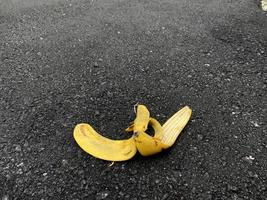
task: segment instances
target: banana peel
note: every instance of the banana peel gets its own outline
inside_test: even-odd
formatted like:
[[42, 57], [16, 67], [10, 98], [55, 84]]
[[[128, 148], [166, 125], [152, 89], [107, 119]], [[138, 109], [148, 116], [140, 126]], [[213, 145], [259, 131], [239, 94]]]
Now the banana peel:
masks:
[[[176, 113], [170, 118], [166, 122], [163, 126], [155, 119], [151, 117], [149, 112], [145, 105], [138, 105], [136, 111], [136, 118], [133, 123], [126, 130], [126, 132], [133, 132], [133, 136], [128, 139], [122, 140], [114, 140], [104, 137], [100, 134], [95, 131], [89, 124], [83, 123], [76, 125], [73, 134], [74, 138], [80, 147], [86, 152], [97, 158], [110, 161], [123, 161], [131, 159], [135, 155], [137, 151], [143, 156], [148, 156], [156, 154], [167, 148], [171, 147], [175, 142], [181, 132], [188, 122], [192, 114], [192, 110], [187, 106], [184, 107]], [[154, 129], [154, 136], [151, 136], [145, 132], [149, 125]]]
[[86, 152], [92, 155], [97, 158], [105, 160], [114, 161], [122, 161], [127, 160], [133, 157], [136, 153], [137, 149], [133, 137], [130, 138], [125, 140], [115, 140], [109, 139], [100, 135], [88, 124], [83, 123], [77, 125], [74, 130], [74, 138], [80, 147]]

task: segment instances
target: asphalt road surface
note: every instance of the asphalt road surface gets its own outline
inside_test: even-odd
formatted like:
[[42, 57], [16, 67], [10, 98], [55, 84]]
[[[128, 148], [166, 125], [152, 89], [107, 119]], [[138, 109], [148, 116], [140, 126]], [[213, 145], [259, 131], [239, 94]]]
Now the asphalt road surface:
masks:
[[[154, 0], [150, 1], [130, 0], [0, 0], [0, 196], [3, 200], [20, 199], [130, 199], [169, 200], [173, 199], [234, 200], [267, 200], [267, 140], [266, 115], [267, 15], [260, 9], [256, 0]], [[117, 139], [131, 137], [123, 131], [134, 118], [133, 106], [137, 103], [144, 103], [150, 110], [152, 115], [163, 122], [184, 105], [189, 105], [193, 110], [192, 119], [175, 144], [171, 149], [155, 156], [146, 158], [137, 155], [130, 161], [116, 163], [109, 168], [110, 162], [99, 160], [82, 151], [73, 139], [72, 132], [77, 123], [88, 122], [106, 137]]]

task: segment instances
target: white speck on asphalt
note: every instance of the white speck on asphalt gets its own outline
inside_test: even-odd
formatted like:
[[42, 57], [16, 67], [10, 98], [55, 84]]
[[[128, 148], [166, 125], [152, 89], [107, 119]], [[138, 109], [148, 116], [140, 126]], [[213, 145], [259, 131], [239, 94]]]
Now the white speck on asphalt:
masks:
[[15, 151], [20, 152], [22, 150], [20, 145], [16, 145], [15, 150]]
[[109, 191], [103, 191], [96, 194], [96, 199], [99, 200], [104, 199], [109, 195]]
[[21, 164], [20, 162], [17, 166], [17, 167], [21, 167], [25, 165], [24, 164], [23, 161]]
[[17, 174], [23, 174], [23, 172], [21, 168], [17, 171]]
[[259, 127], [261, 126], [257, 123], [259, 122], [252, 121], [251, 122], [255, 127]]
[[4, 195], [2, 198], [2, 200], [8, 200], [8, 198], [9, 200], [8, 195]]
[[251, 156], [246, 156], [246, 159], [252, 160], [256, 159], [250, 155]]
[[252, 163], [255, 158], [253, 156], [249, 155], [250, 156], [246, 156], [242, 159], [250, 163], [251, 165]]
[[62, 160], [62, 165], [65, 166], [68, 164], [68, 161], [65, 159]]

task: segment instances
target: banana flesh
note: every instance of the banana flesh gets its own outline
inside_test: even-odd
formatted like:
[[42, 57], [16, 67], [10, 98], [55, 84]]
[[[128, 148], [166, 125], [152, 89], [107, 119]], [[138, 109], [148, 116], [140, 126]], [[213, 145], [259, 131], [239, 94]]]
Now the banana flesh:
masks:
[[[138, 105], [136, 111], [136, 118], [133, 123], [125, 130], [128, 132], [133, 132], [133, 136], [131, 138], [124, 140], [112, 140], [102, 136], [95, 131], [89, 124], [79, 124], [75, 127], [74, 132], [74, 138], [78, 144], [83, 150], [97, 158], [110, 161], [123, 161], [131, 159], [135, 155], [137, 151], [144, 156], [148, 156], [159, 153], [164, 149], [171, 147], [175, 142], [181, 132], [190, 119], [192, 112], [190, 108], [186, 106], [173, 115], [162, 127], [156, 119], [151, 117], [149, 112], [145, 105]], [[149, 125], [154, 129], [154, 136], [150, 136], [145, 132]]]

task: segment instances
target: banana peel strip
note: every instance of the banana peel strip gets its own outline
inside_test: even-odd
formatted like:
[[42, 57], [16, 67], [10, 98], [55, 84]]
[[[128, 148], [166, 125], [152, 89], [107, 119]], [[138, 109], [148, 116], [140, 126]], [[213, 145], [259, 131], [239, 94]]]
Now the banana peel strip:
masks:
[[146, 127], [147, 129], [146, 121], [140, 121], [139, 119], [147, 118], [147, 112], [149, 113], [146, 107], [140, 104], [137, 108], [136, 119], [132, 128], [131, 128], [135, 134], [136, 147], [140, 154], [144, 156], [148, 156], [153, 155], [160, 152], [164, 149], [171, 147], [175, 142], [181, 132], [189, 120], [191, 116], [192, 112], [190, 108], [186, 106], [180, 110], [175, 114], [161, 127], [160, 123], [154, 118], [150, 118], [148, 124], [151, 125], [155, 132], [154, 138], [146, 133], [142, 127]]
[[89, 124], [79, 124], [75, 127], [74, 132], [74, 137], [79, 146], [86, 152], [92, 155], [97, 158], [110, 161], [121, 161], [128, 160], [133, 157], [136, 153], [137, 149], [133, 137], [130, 138], [125, 140], [112, 140], [102, 136], [95, 131]]
[[190, 119], [190, 118], [192, 114], [192, 110], [187, 106], [185, 106], [177, 112], [170, 118], [166, 121], [162, 127], [163, 129], [163, 133], [160, 138], [161, 142], [170, 147], [174, 144], [179, 135], [182, 131]]
[[[135, 155], [138, 150], [141, 155], [146, 156], [156, 154], [160, 152], [164, 149], [171, 147], [175, 142], [181, 132], [188, 122], [192, 114], [192, 110], [187, 106], [184, 107], [167, 120], [165, 124], [162, 127], [157, 120], [151, 117], [149, 112], [147, 108], [143, 105], [138, 105], [136, 112], [136, 118], [133, 124], [126, 129], [127, 132], [133, 132], [133, 136], [131, 138], [123, 140], [114, 140], [104, 137], [98, 133], [88, 124], [83, 123], [76, 126], [73, 134], [76, 141], [81, 148], [86, 152], [92, 155], [97, 158], [110, 161], [123, 161], [131, 159]], [[155, 133], [153, 137], [149, 135], [145, 132], [147, 129], [149, 124], [153, 128]]]

